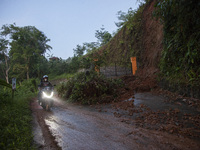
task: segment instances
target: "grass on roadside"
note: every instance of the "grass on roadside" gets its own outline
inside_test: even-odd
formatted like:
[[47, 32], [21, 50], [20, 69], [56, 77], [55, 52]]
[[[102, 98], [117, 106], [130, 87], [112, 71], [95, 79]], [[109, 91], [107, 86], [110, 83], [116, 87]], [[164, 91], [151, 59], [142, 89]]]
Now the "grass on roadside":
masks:
[[74, 74], [69, 74], [65, 73], [60, 75], [55, 75], [51, 74], [49, 75], [49, 79], [50, 81], [54, 80], [63, 79], [68, 79], [74, 76]]
[[13, 150], [18, 149], [34, 149], [33, 145], [32, 124], [31, 126], [32, 117], [30, 107], [30, 99], [35, 95], [35, 91], [29, 91], [34, 89], [34, 84], [33, 86], [32, 81], [26, 81], [19, 87], [18, 87], [16, 92], [15, 93], [14, 99], [12, 99], [11, 89], [8, 89], [4, 87], [0, 86], [0, 140], [0, 149], [2, 150], [13, 149]]

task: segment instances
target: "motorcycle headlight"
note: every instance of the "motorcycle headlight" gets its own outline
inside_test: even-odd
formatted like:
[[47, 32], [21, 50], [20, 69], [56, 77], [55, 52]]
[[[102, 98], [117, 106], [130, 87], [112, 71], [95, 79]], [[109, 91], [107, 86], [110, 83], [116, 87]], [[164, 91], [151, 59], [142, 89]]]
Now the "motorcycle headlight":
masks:
[[54, 93], [55, 92], [51, 92], [51, 94], [50, 95], [45, 93], [46, 92], [43, 92], [43, 96], [47, 98], [52, 98]]

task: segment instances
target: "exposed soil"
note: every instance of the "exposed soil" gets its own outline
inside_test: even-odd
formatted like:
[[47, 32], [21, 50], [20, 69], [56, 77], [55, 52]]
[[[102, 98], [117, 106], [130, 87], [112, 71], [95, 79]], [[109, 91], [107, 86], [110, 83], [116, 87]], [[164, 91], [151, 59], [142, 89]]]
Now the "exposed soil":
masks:
[[[125, 116], [134, 120], [134, 125], [144, 128], [149, 129], [157, 130], [179, 135], [200, 140], [200, 100], [192, 98], [182, 96], [159, 88], [154, 80], [147, 78], [141, 82], [141, 78], [133, 80], [133, 76], [127, 76], [123, 78], [125, 84], [125, 88], [120, 89], [121, 93], [119, 98], [116, 100], [119, 101], [112, 104], [112, 106], [117, 110], [121, 109], [125, 111], [117, 113], [119, 118], [119, 116]], [[154, 95], [162, 97], [159, 99], [157, 98], [153, 99]], [[141, 93], [142, 91], [142, 98], [140, 95], [138, 98], [138, 92]], [[138, 99], [142, 99], [139, 106], [138, 104]], [[146, 94], [146, 92], [151, 94], [146, 95]]]
[[[38, 149], [115, 149], [167, 149], [179, 149], [186, 150], [192, 149], [196, 150], [200, 148], [200, 136], [199, 125], [200, 121], [199, 112], [196, 105], [193, 107], [184, 102], [190, 99], [184, 100], [182, 105], [173, 103], [169, 103], [168, 98], [159, 97], [156, 93], [149, 92], [145, 93], [133, 93], [129, 99], [109, 104], [105, 104], [90, 106], [83, 106], [75, 104], [69, 104], [56, 98], [55, 104], [51, 111], [48, 112], [42, 109], [38, 104], [36, 99], [32, 100], [31, 106], [35, 120], [35, 124], [34, 128], [35, 132], [35, 143]], [[185, 112], [185, 116], [181, 114]], [[168, 93], [167, 96], [171, 96]]]
[[152, 15], [153, 12], [155, 7], [154, 7], [156, 0], [151, 0], [151, 2], [147, 5], [146, 6], [143, 12], [142, 25], [143, 32], [142, 39], [143, 42], [141, 46], [143, 47], [142, 52], [140, 52], [140, 56], [139, 57], [140, 59], [137, 65], [138, 65], [137, 76], [143, 79], [150, 78], [151, 78], [151, 80], [155, 78], [159, 72], [159, 67], [158, 65], [161, 57], [161, 53], [163, 48], [162, 40], [163, 42], [163, 26], [160, 22], [160, 21], [155, 19]]
[[[124, 81], [125, 87], [118, 89], [119, 97], [113, 100], [112, 104], [106, 104], [91, 106], [90, 107], [65, 104], [63, 101], [56, 102], [53, 110], [48, 113], [37, 104], [36, 99], [32, 99], [31, 106], [34, 118], [35, 143], [38, 149], [108, 149], [179, 149], [183, 150], [196, 149], [200, 149], [200, 100], [186, 97], [160, 89], [156, 81], [157, 74], [159, 73], [158, 64], [162, 49], [162, 37], [163, 39], [162, 25], [157, 21], [151, 18], [151, 14], [154, 8], [155, 1], [152, 1], [145, 9], [143, 13], [144, 41], [143, 45], [144, 49], [141, 58], [142, 58], [137, 71], [137, 76], [125, 76], [120, 78]], [[51, 122], [56, 123], [57, 129], [50, 126]], [[67, 130], [66, 134], [61, 133]], [[59, 125], [63, 125], [62, 129]], [[95, 125], [97, 128], [93, 129]]]
[[160, 89], [157, 85], [155, 81], [149, 78], [145, 80], [134, 76], [125, 76], [120, 78], [124, 81], [125, 86], [119, 89], [118, 92], [120, 96], [111, 103], [91, 106], [83, 106], [76, 104], [69, 104], [56, 98], [55, 104], [51, 111], [48, 112], [44, 110], [38, 104], [36, 99], [32, 99], [31, 107], [34, 118], [35, 144], [37, 148], [42, 150], [51, 149], [116, 149], [184, 149], [199, 149], [200, 147], [200, 101], [196, 99], [184, 97], [174, 93]]
[[33, 140], [38, 142], [33, 144], [39, 149], [46, 150], [57, 150], [61, 149], [61, 148], [57, 146], [57, 142], [55, 141], [55, 137], [53, 137], [49, 130], [49, 128], [45, 122], [45, 119], [48, 118], [49, 112], [45, 111], [38, 103], [36, 98], [33, 98], [31, 102], [31, 108], [34, 120], [33, 121], [34, 138], [35, 139]]

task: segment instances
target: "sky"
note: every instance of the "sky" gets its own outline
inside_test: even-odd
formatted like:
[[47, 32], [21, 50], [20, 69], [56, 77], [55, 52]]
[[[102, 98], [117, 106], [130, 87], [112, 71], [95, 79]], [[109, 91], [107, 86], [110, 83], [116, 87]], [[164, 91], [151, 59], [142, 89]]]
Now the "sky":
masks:
[[88, 43], [97, 41], [95, 34], [96, 30], [100, 30], [102, 26], [111, 34], [117, 30], [115, 22], [119, 22], [117, 15], [117, 11], [127, 12], [130, 7], [135, 11], [139, 6], [138, 0], [0, 0], [0, 28], [6, 24], [11, 24], [15, 23], [18, 27], [30, 26], [34, 26], [45, 34], [50, 41], [51, 42], [46, 43], [52, 47], [51, 51], [48, 54], [59, 58], [66, 59], [75, 55], [73, 49], [75, 49], [77, 45], [82, 45], [86, 42]]

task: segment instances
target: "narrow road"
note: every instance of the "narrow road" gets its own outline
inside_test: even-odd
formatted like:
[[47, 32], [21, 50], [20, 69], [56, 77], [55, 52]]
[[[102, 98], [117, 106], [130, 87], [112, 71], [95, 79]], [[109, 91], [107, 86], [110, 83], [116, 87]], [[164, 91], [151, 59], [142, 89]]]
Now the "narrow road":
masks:
[[34, 119], [34, 138], [35, 142], [39, 149], [52, 149], [75, 150], [127, 150], [160, 149], [164, 150], [175, 149], [194, 149], [192, 150], [199, 149], [199, 144], [195, 143], [191, 140], [183, 137], [170, 134], [164, 132], [136, 127], [133, 124], [129, 123], [127, 118], [119, 117], [115, 117], [112, 112], [112, 108], [106, 108], [106, 111], [101, 111], [93, 106], [90, 107], [68, 104], [58, 99], [55, 99], [55, 105], [50, 112], [45, 111], [37, 104], [37, 100], [35, 99], [31, 103]]

